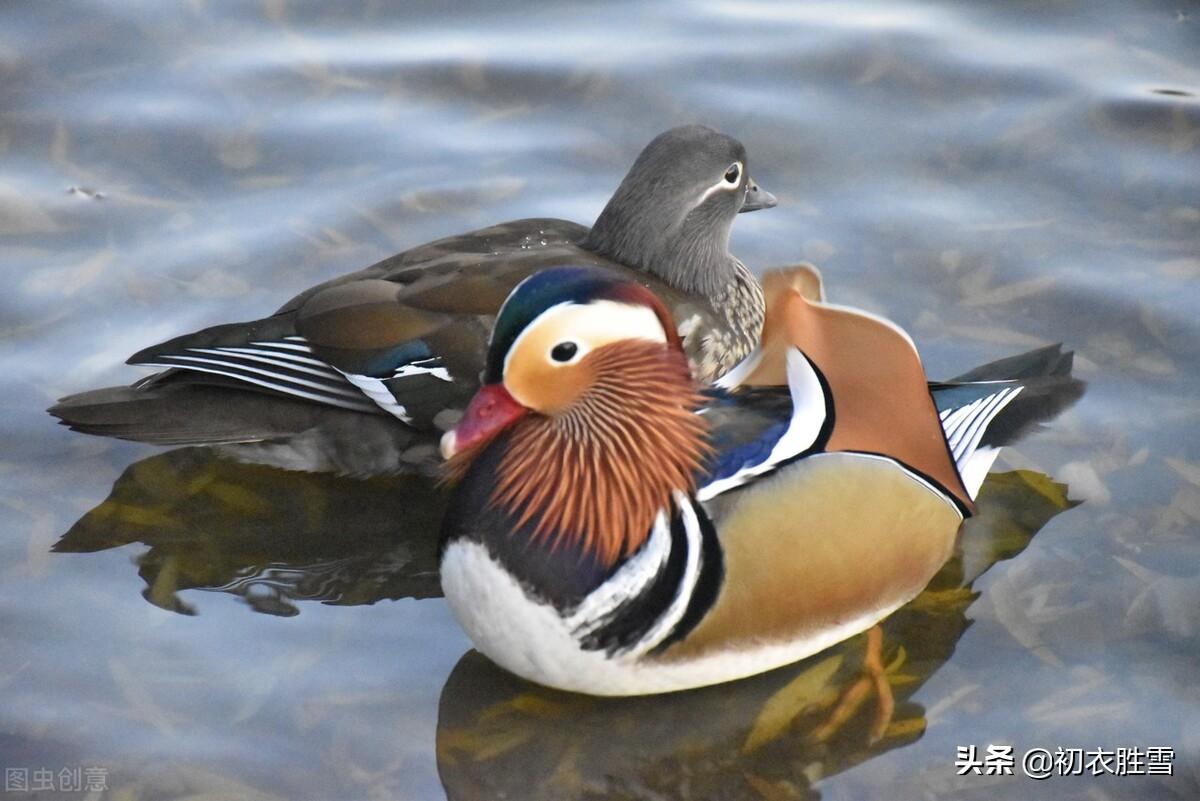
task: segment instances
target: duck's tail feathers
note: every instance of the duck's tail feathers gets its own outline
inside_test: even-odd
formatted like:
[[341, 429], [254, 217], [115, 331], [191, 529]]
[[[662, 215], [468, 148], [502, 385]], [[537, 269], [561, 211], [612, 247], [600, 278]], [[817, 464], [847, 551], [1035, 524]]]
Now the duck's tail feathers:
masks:
[[977, 367], [946, 382], [947, 384], [999, 380], [1013, 380], [1054, 376], [1070, 378], [1072, 372], [1074, 355], [1074, 351], [1063, 351], [1061, 342], [1023, 353], [993, 361]]
[[930, 383], [930, 389], [939, 412], [949, 448], [969, 493], [975, 497], [1000, 448], [1039, 428], [1075, 403], [1083, 394], [1087, 384], [1071, 375], [1074, 353], [1062, 351], [1061, 345], [1053, 345], [982, 365], [949, 381]]
[[214, 385], [160, 380], [154, 375], [149, 383], [100, 389], [63, 397], [47, 411], [71, 429], [85, 433], [161, 445], [208, 445], [255, 442], [293, 435], [317, 425], [321, 416], [337, 411], [311, 403]]

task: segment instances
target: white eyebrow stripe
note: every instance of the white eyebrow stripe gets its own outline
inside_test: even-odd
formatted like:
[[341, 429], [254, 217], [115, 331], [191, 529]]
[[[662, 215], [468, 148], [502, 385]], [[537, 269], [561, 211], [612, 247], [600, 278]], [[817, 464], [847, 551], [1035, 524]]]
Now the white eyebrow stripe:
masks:
[[544, 325], [550, 324], [568, 314], [576, 315], [571, 324], [571, 332], [579, 348], [579, 354], [571, 363], [577, 362], [592, 349], [622, 339], [635, 339], [661, 343], [668, 341], [660, 321], [652, 308], [643, 305], [605, 299], [599, 299], [581, 303], [566, 301], [549, 307], [530, 322], [514, 340], [505, 356], [503, 368], [506, 375], [513, 356], [517, 353], [527, 337]]

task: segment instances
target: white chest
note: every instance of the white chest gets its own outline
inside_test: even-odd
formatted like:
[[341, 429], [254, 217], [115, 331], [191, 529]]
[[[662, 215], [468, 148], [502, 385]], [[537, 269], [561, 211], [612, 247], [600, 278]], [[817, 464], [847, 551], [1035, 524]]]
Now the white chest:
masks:
[[492, 559], [485, 546], [475, 542], [459, 541], [450, 544], [443, 555], [441, 573], [443, 592], [455, 617], [479, 650], [507, 670], [533, 681], [562, 689], [588, 693], [621, 695], [647, 692], [637, 685], [637, 666], [619, 656], [609, 657], [602, 651], [583, 650], [574, 634], [572, 624], [550, 605], [532, 599], [515, 579]]

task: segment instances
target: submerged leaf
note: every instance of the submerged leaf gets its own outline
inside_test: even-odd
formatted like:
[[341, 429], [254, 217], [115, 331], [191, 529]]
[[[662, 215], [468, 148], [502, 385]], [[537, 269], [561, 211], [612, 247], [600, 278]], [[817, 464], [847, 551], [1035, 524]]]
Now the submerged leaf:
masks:
[[823, 699], [831, 679], [842, 664], [843, 655], [837, 654], [823, 660], [804, 671], [772, 696], [763, 706], [745, 739], [742, 748], [742, 753], [751, 753], [781, 735], [797, 716]]

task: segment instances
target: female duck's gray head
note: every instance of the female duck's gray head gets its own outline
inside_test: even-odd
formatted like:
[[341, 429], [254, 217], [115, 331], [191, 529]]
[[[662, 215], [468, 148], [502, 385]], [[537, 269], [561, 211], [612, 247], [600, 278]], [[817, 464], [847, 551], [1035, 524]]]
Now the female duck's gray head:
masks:
[[624, 264], [654, 273], [680, 289], [708, 294], [728, 279], [728, 272], [736, 263], [727, 248], [732, 221], [739, 212], [773, 207], [776, 199], [751, 180], [745, 147], [735, 139], [703, 125], [687, 125], [663, 132], [645, 147], [595, 223], [583, 246]]

